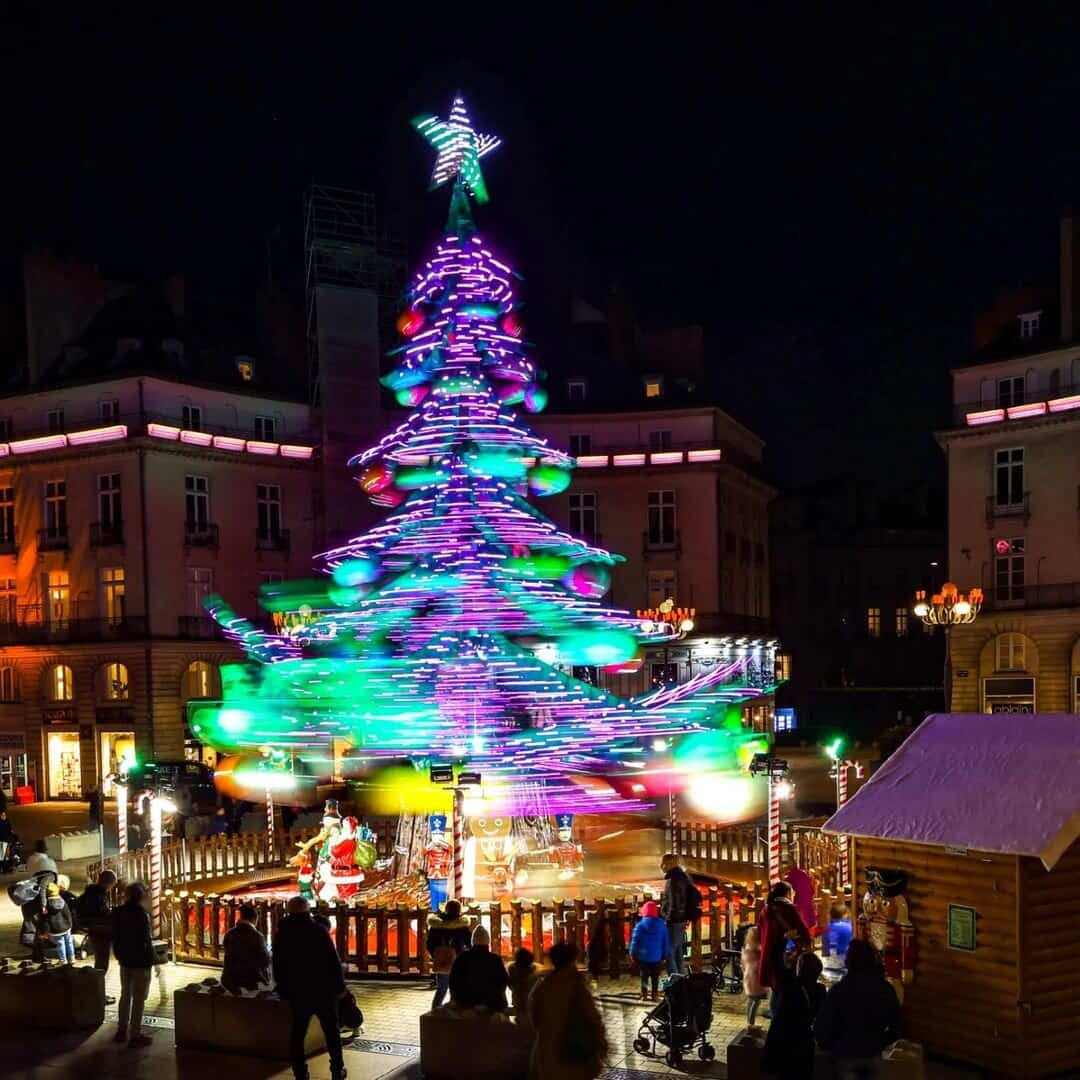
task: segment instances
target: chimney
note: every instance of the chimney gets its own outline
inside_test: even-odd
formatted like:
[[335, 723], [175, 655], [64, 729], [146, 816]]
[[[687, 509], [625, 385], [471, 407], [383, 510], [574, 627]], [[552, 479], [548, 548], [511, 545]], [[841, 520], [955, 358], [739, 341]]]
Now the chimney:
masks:
[[1075, 272], [1074, 260], [1075, 256], [1075, 224], [1072, 208], [1067, 208], [1062, 214], [1059, 231], [1060, 269], [1059, 293], [1060, 301], [1060, 337], [1063, 344], [1069, 344], [1074, 338], [1074, 317], [1077, 310], [1077, 300], [1076, 293], [1080, 280]]

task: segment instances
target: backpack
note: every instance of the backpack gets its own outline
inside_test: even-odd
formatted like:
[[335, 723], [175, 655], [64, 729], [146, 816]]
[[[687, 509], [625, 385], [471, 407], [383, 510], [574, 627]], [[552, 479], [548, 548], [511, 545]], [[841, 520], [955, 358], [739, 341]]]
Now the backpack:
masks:
[[694, 922], [700, 920], [702, 913], [702, 899], [700, 891], [688, 877], [685, 887], [686, 889], [686, 901], [685, 918], [687, 922]]

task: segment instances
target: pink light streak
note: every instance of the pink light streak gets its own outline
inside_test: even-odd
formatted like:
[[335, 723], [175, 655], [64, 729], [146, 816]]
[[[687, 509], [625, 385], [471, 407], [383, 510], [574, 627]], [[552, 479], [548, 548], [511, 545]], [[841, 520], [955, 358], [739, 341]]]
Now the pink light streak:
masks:
[[977, 426], [987, 424], [1000, 422], [1005, 419], [1005, 410], [1002, 408], [967, 413], [965, 418], [968, 426]]
[[27, 439], [14, 441], [9, 444], [11, 452], [18, 455], [64, 448], [67, 444], [67, 437], [62, 434], [54, 434]]
[[78, 446], [125, 439], [128, 434], [127, 425], [118, 424], [68, 434], [67, 439], [69, 445]]

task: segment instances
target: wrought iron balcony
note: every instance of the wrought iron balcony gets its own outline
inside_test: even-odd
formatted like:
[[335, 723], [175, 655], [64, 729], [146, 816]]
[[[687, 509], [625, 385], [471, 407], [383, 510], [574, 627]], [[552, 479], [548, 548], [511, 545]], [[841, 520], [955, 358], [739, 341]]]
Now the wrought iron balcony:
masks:
[[92, 642], [139, 639], [147, 635], [147, 621], [145, 616], [125, 616], [120, 618], [98, 618], [90, 619], [72, 618], [41, 621], [0, 622], [0, 644], [6, 645], [23, 644], [43, 644], [61, 642]]
[[288, 551], [290, 546], [290, 534], [288, 529], [278, 529], [274, 530], [256, 529], [256, 548], [259, 550]]
[[217, 625], [210, 617], [202, 616], [179, 615], [178, 620], [178, 636], [182, 638], [203, 640], [215, 638]]
[[1022, 586], [1007, 586], [1002, 588], [984, 590], [983, 610], [1008, 610], [1022, 608], [1059, 608], [1080, 607], [1080, 582], [1041, 584]]
[[185, 526], [185, 545], [190, 546], [196, 546], [216, 549], [219, 545], [219, 528], [217, 524], [198, 521], [186, 521]]
[[1022, 501], [1014, 503], [1000, 503], [996, 495], [986, 496], [986, 522], [987, 528], [993, 528], [997, 519], [1008, 518], [1020, 518], [1024, 525], [1028, 524], [1030, 517], [1030, 492], [1024, 492]]
[[65, 551], [70, 549], [70, 542], [68, 526], [66, 525], [49, 527], [37, 530], [38, 551], [61, 550]]
[[123, 522], [118, 520], [109, 522], [96, 522], [90, 524], [90, 546], [99, 547], [124, 544]]

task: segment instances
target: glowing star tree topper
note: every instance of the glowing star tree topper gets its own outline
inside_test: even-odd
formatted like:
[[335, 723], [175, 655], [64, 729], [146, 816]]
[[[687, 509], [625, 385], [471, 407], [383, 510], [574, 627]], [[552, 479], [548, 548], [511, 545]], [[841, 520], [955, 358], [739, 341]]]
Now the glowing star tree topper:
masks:
[[448, 118], [444, 121], [435, 116], [418, 117], [413, 122], [414, 126], [436, 148], [437, 156], [431, 179], [431, 188], [434, 189], [451, 180], [460, 179], [468, 191], [478, 203], [487, 203], [489, 197], [480, 165], [480, 159], [498, 147], [501, 141], [494, 135], [476, 133], [462, 99], [454, 97]]

